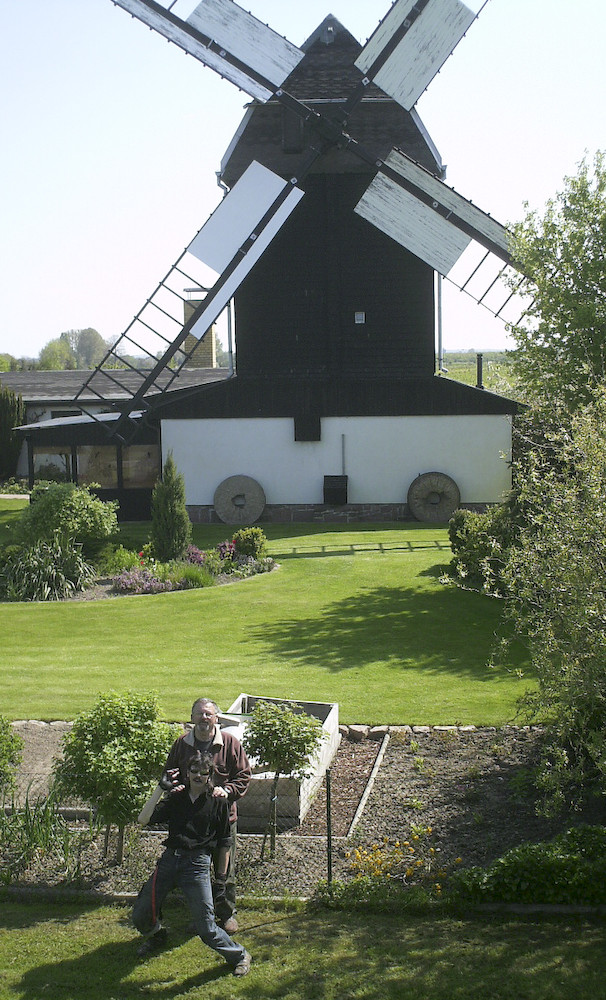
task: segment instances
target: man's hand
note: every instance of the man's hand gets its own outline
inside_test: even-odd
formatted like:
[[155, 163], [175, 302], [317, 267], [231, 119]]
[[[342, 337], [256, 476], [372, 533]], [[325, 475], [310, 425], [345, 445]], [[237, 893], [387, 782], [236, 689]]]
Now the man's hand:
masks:
[[213, 788], [213, 794], [212, 792], [213, 797], [222, 798], [228, 798], [228, 793], [225, 788], [218, 786]]
[[172, 793], [184, 790], [185, 785], [181, 783], [179, 768], [172, 768], [164, 772], [158, 784], [164, 791]]

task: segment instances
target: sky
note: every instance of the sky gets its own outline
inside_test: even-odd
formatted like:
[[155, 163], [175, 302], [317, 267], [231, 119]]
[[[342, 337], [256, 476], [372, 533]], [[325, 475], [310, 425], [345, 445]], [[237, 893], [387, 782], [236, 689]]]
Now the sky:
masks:
[[[108, 0], [0, 0], [3, 30], [0, 40], [0, 221], [0, 352], [30, 357], [65, 330], [93, 327], [106, 339], [115, 339], [125, 328], [222, 198], [215, 174], [250, 98]], [[415, 107], [448, 168], [446, 183], [504, 224], [523, 218], [525, 202], [540, 211], [584, 157], [606, 147], [606, 58], [606, 4], [599, 0], [490, 0]], [[363, 44], [390, 8], [390, 0], [249, 0], [241, 5], [299, 46], [330, 12]], [[504, 325], [445, 282], [443, 310], [443, 345], [448, 350], [494, 350], [512, 346]]]

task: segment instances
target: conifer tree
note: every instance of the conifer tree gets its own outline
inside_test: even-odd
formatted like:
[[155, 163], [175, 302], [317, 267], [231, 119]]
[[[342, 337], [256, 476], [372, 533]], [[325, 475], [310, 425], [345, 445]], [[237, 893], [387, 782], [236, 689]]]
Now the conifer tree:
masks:
[[191, 525], [185, 503], [185, 487], [183, 475], [178, 472], [170, 451], [163, 469], [163, 477], [155, 485], [152, 496], [151, 537], [154, 555], [162, 561], [179, 558], [184, 552], [191, 539]]
[[5, 480], [15, 475], [18, 460], [22, 443], [21, 438], [14, 432], [14, 427], [24, 424], [26, 420], [26, 409], [21, 396], [16, 394], [9, 388], [0, 388], [0, 479]]

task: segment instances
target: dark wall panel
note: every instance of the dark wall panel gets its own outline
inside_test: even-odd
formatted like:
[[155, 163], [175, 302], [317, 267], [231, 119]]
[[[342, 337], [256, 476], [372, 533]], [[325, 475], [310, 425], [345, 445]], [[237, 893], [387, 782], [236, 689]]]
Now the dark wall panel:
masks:
[[[434, 369], [434, 310], [432, 270], [354, 213], [354, 206], [369, 182], [369, 177], [334, 175], [309, 177], [305, 184], [306, 196], [236, 294], [236, 338], [239, 375], [257, 375], [271, 371], [277, 374], [328, 374], [332, 377], [395, 374], [403, 377], [431, 375]], [[356, 322], [356, 313], [364, 313], [364, 322]]]

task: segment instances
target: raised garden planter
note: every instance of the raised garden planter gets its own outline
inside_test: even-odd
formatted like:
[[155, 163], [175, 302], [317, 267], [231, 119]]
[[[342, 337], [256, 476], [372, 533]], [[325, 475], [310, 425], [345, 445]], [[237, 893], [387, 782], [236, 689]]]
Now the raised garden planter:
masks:
[[[247, 722], [256, 702], [260, 700], [282, 705], [293, 704], [303, 712], [320, 720], [325, 735], [318, 755], [315, 759], [313, 770], [309, 777], [302, 779], [280, 777], [277, 790], [277, 826], [279, 831], [298, 826], [308, 812], [312, 799], [323, 781], [326, 770], [334, 758], [341, 738], [338, 721], [338, 704], [292, 700], [250, 695], [242, 693], [219, 719], [221, 727], [242, 740]], [[273, 772], [253, 763], [253, 777], [247, 793], [238, 803], [238, 831], [244, 833], [262, 833], [266, 829]]]

